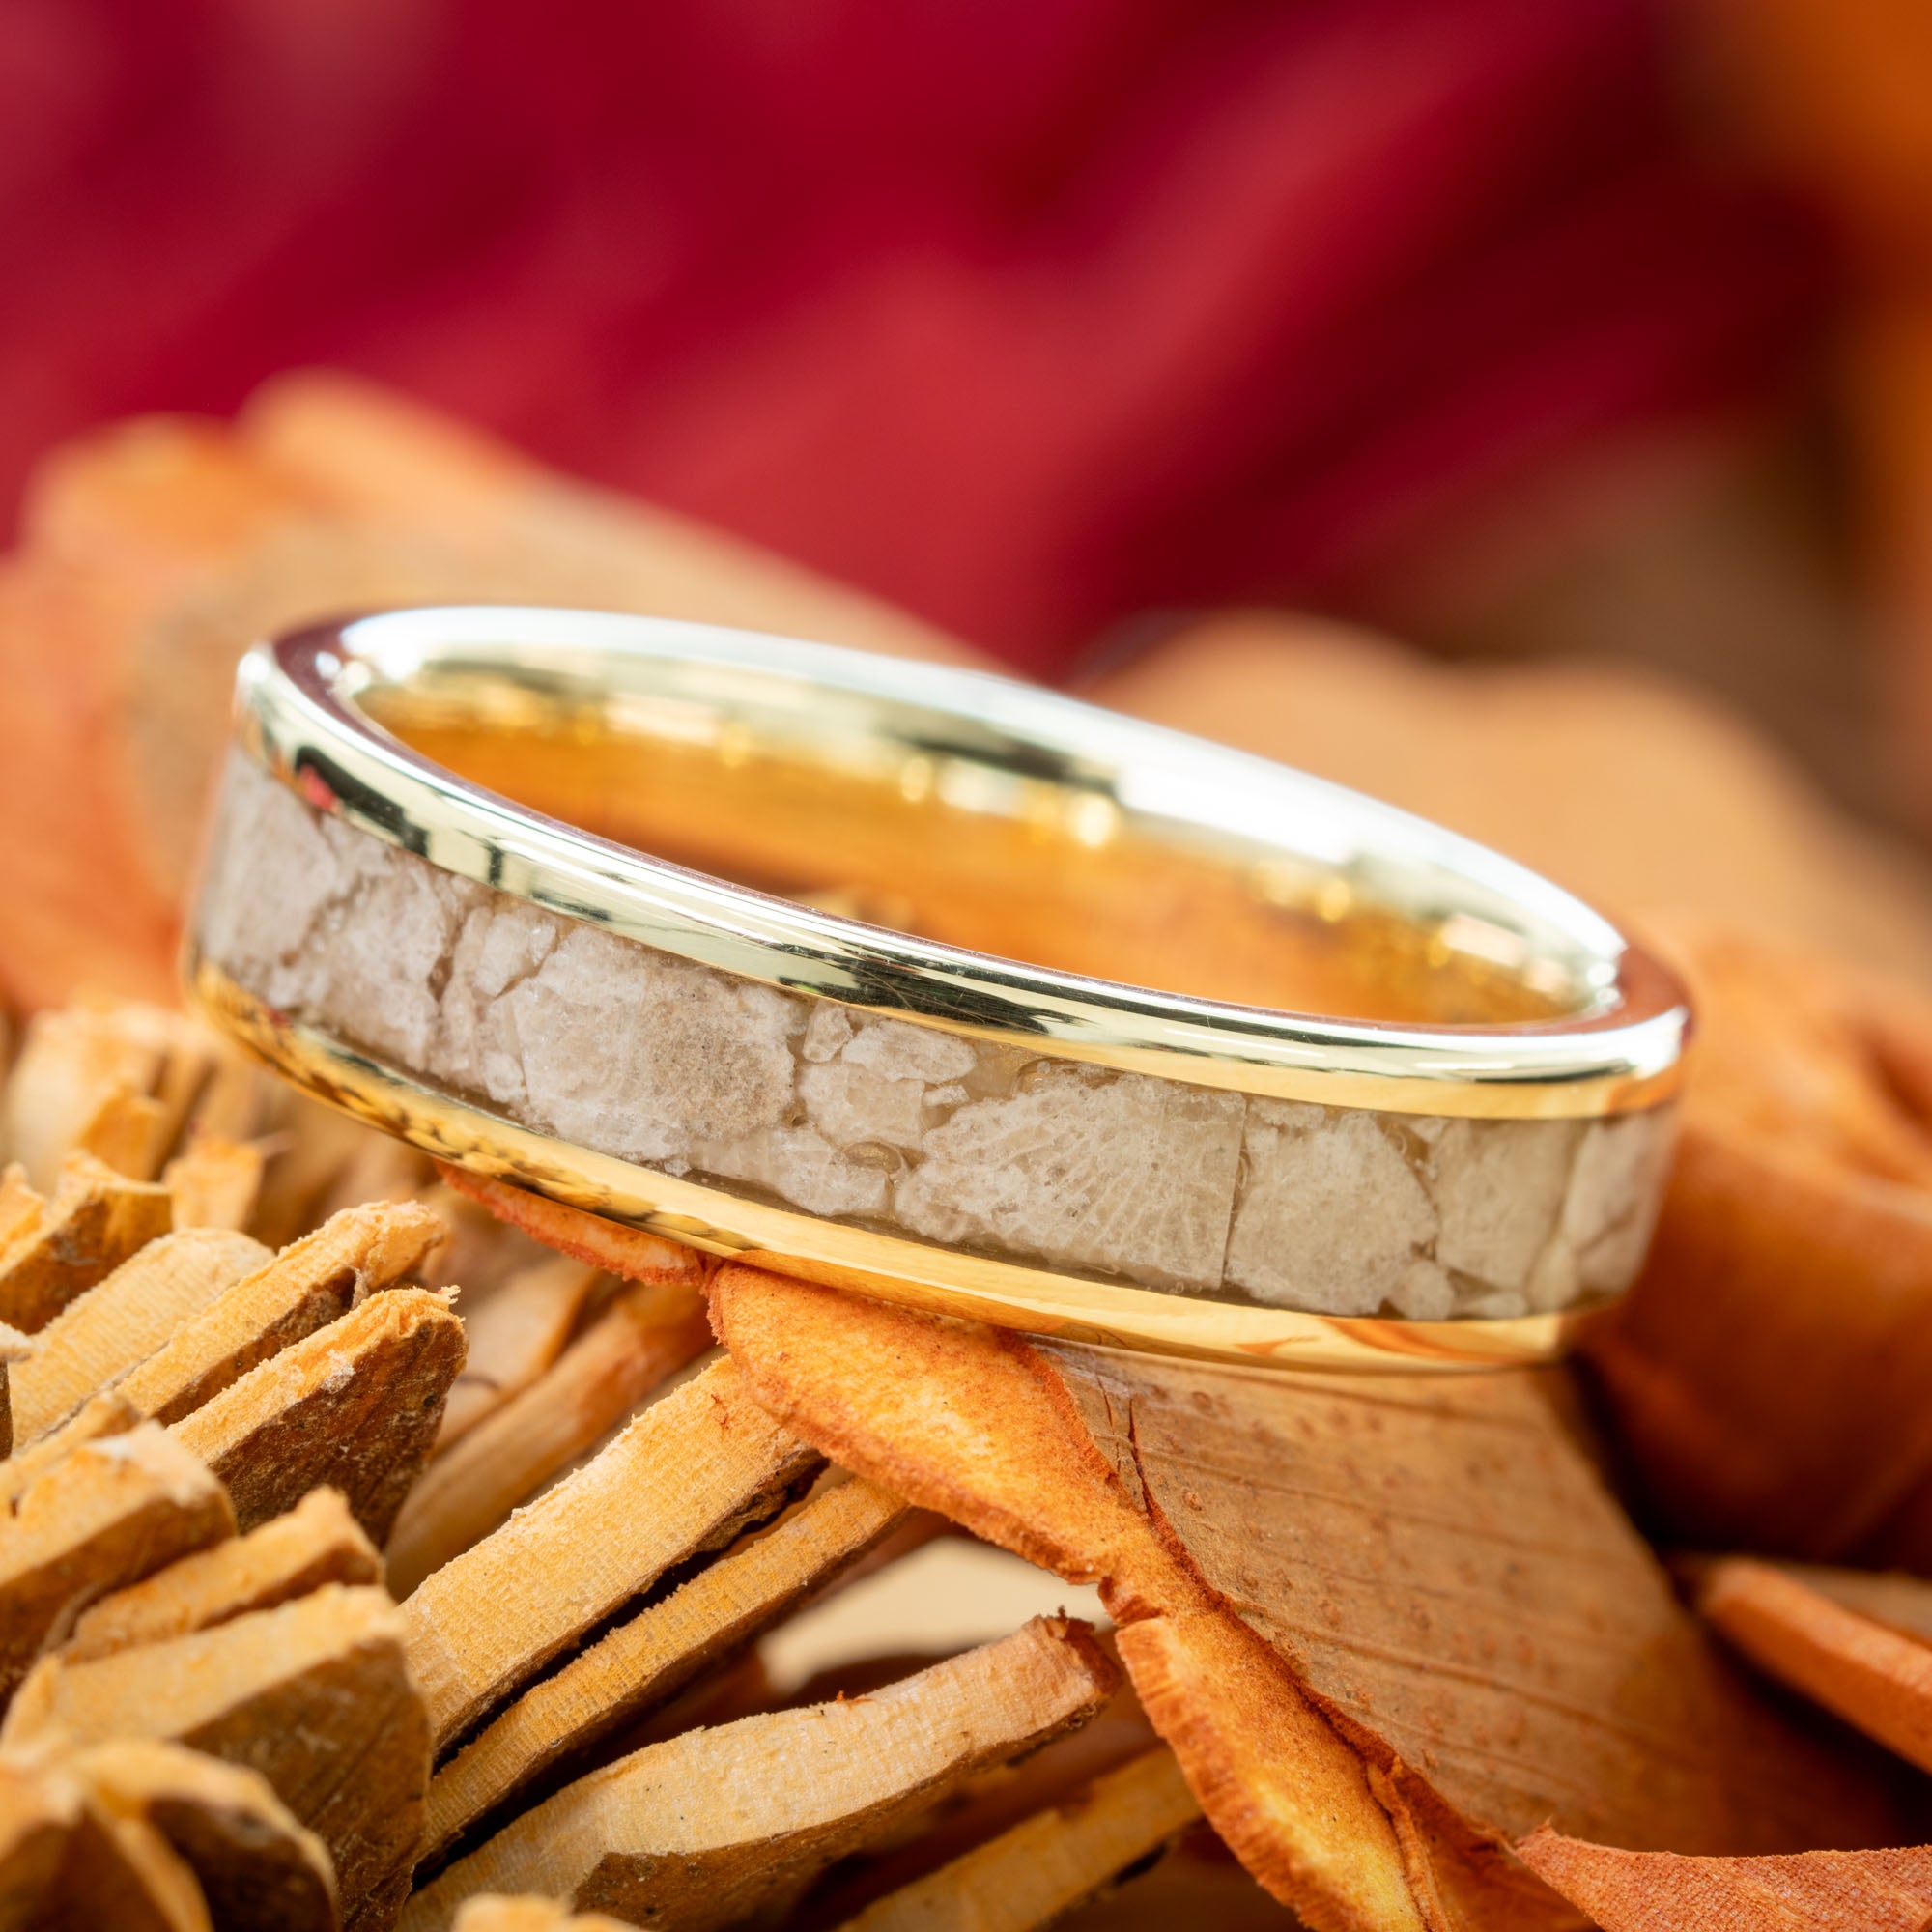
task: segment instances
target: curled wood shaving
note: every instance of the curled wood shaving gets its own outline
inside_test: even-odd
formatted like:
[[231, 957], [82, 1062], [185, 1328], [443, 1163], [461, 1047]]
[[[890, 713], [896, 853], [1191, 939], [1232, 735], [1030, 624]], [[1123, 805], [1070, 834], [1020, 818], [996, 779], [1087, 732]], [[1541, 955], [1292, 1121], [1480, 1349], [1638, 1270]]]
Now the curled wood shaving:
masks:
[[1750, 1858], [1694, 1858], [1662, 1852], [1628, 1852], [1574, 1839], [1546, 1829], [1521, 1841], [1518, 1852], [1534, 1872], [1589, 1916], [1602, 1932], [1922, 1932], [1932, 1915], [1932, 1847], [1862, 1852], [1819, 1852]]
[[1710, 1562], [1696, 1577], [1693, 1599], [1700, 1612], [1760, 1668], [1849, 1721], [1920, 1768], [1932, 1771], [1932, 1643], [1891, 1628], [1832, 1599], [1804, 1575], [1751, 1559], [1728, 1558]]
[[438, 1171], [446, 1186], [484, 1207], [499, 1220], [526, 1234], [545, 1246], [599, 1269], [640, 1282], [702, 1282], [705, 1270], [703, 1257], [694, 1250], [450, 1164], [438, 1162]]

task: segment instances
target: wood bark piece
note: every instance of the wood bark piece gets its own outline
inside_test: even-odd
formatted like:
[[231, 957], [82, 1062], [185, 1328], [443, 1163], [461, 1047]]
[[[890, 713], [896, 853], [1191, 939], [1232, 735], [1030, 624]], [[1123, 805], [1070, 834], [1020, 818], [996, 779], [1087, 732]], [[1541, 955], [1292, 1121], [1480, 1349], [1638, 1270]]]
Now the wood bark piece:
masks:
[[1751, 1559], [1728, 1558], [1709, 1564], [1696, 1584], [1694, 1600], [1699, 1612], [1759, 1668], [1830, 1710], [1920, 1768], [1932, 1770], [1932, 1643], [1889, 1627], [1833, 1601], [1799, 1576]]
[[81, 1443], [127, 1433], [143, 1419], [128, 1401], [116, 1390], [90, 1400], [66, 1423], [0, 1463], [0, 1508], [14, 1510], [28, 1487], [63, 1461]]
[[554, 1257], [522, 1271], [480, 1297], [459, 1269], [449, 1268], [450, 1277], [464, 1283], [462, 1309], [468, 1345], [466, 1366], [449, 1394], [437, 1445], [441, 1452], [489, 1413], [544, 1374], [562, 1350], [601, 1272], [567, 1257]]
[[409, 1932], [448, 1926], [461, 1898], [475, 1890], [536, 1891], [655, 1927], [695, 1931], [732, 1923], [762, 1903], [793, 1894], [835, 1859], [885, 1837], [980, 1770], [1022, 1754], [1094, 1715], [1119, 1684], [1118, 1672], [1085, 1626], [1063, 1619], [1037, 1619], [1007, 1639], [948, 1661], [864, 1698], [759, 1716], [653, 1745], [587, 1776], [523, 1816], [415, 1895], [402, 1922]]
[[1147, 1713], [1179, 1755], [1212, 1823], [1264, 1886], [1318, 1923], [1530, 1925], [1560, 1922], [1561, 1907], [1497, 1847], [1552, 1816], [1642, 1844], [1728, 1851], [1881, 1838], [1898, 1830], [1889, 1792], [1779, 1723], [1713, 1652], [1529, 1377], [1297, 1378], [1046, 1345], [918, 1316], [732, 1265], [713, 1285], [715, 1319], [760, 1402], [839, 1462], [1076, 1580], [1099, 1579]]
[[464, 1902], [457, 1910], [452, 1932], [631, 1932], [624, 1922], [602, 1914], [573, 1915], [561, 1901], [529, 1895], [480, 1894]]
[[146, 1414], [172, 1423], [206, 1403], [259, 1364], [345, 1313], [362, 1296], [411, 1275], [439, 1237], [441, 1225], [429, 1210], [408, 1201], [346, 1208], [224, 1293], [125, 1380], [122, 1391]]
[[524, 1693], [434, 1776], [430, 1788], [424, 1856], [433, 1859], [470, 1827], [554, 1767], [658, 1708], [705, 1667], [759, 1634], [883, 1539], [909, 1512], [899, 1498], [860, 1480], [826, 1487], [807, 1499], [767, 1531], [711, 1563], [661, 1603], [644, 1609]]
[[0, 1761], [0, 1924], [10, 1931], [30, 1925], [55, 1881], [80, 1814], [81, 1793], [75, 1781], [54, 1768]]
[[434, 1461], [404, 1503], [386, 1552], [390, 1588], [404, 1600], [432, 1573], [489, 1534], [550, 1478], [601, 1439], [649, 1391], [710, 1346], [701, 1296], [688, 1284], [630, 1285], [542, 1376], [489, 1415]]
[[81, 1614], [60, 1654], [72, 1663], [144, 1644], [163, 1642], [302, 1597], [327, 1584], [373, 1584], [381, 1581], [381, 1558], [338, 1491], [318, 1487], [293, 1510], [242, 1536], [180, 1559], [142, 1581], [105, 1597]]
[[181, 1637], [80, 1662], [47, 1657], [23, 1686], [0, 1729], [0, 1745], [24, 1749], [54, 1741], [81, 1748], [123, 1736], [169, 1741], [257, 1771], [298, 1819], [323, 1840], [334, 1866], [344, 1924], [351, 1928], [386, 1926], [405, 1897], [419, 1840], [428, 1770], [428, 1734], [422, 1703], [404, 1660], [401, 1619], [382, 1590], [327, 1585], [300, 1599]]
[[312, 1488], [326, 1483], [341, 1492], [355, 1517], [377, 1543], [385, 1538], [435, 1437], [446, 1393], [463, 1361], [463, 1324], [442, 1294], [401, 1287], [376, 1295], [259, 1365], [174, 1425], [175, 1435], [207, 1463], [227, 1487], [242, 1529], [249, 1530], [293, 1508]]
[[81, 1445], [26, 1489], [12, 1512], [0, 1517], [0, 1700], [12, 1693], [49, 1638], [64, 1634], [63, 1625], [94, 1599], [139, 1580], [163, 1565], [234, 1534], [235, 1517], [220, 1485], [200, 1460], [149, 1424], [127, 1434]]
[[644, 1411], [587, 1464], [473, 1548], [433, 1574], [402, 1605], [411, 1665], [424, 1692], [439, 1751], [519, 1689], [535, 1671], [650, 1587], [671, 1566], [729, 1542], [741, 1530], [774, 1513], [791, 1487], [812, 1473], [822, 1459], [757, 1406], [732, 1365], [723, 1360]]
[[172, 1207], [165, 1187], [128, 1179], [87, 1152], [71, 1154], [62, 1165], [57, 1186], [39, 1216], [0, 1255], [0, 1319], [30, 1335], [37, 1332], [148, 1242], [170, 1231]]
[[76, 1754], [66, 1767], [101, 1808], [119, 1817], [136, 1819], [159, 1834], [192, 1873], [217, 1932], [334, 1932], [338, 1924], [332, 1869], [323, 1841], [299, 1824], [259, 1774], [202, 1753], [152, 1741], [120, 1739]]
[[1932, 1916], [1932, 1847], [1734, 1858], [1695, 1858], [1662, 1852], [1634, 1853], [1581, 1841], [1544, 1829], [1518, 1847], [1524, 1861], [1605, 1932], [1922, 1932]]
[[37, 1439], [74, 1413], [92, 1395], [114, 1387], [135, 1367], [165, 1346], [175, 1331], [234, 1284], [272, 1260], [268, 1250], [244, 1234], [210, 1228], [185, 1228], [152, 1240], [51, 1321], [37, 1337], [33, 1359], [14, 1378], [15, 1427], [23, 1442]]
[[263, 1179], [265, 1156], [261, 1146], [211, 1132], [196, 1134], [183, 1153], [167, 1163], [160, 1177], [171, 1197], [174, 1225], [178, 1228], [245, 1229], [253, 1216]]
[[447, 1163], [436, 1163], [443, 1183], [547, 1247], [607, 1272], [640, 1282], [702, 1282], [706, 1259], [696, 1251], [642, 1231], [631, 1229], [518, 1187]]
[[1125, 1870], [1162, 1848], [1202, 1814], [1172, 1752], [1162, 1747], [1135, 1758], [1062, 1803], [1050, 1806], [926, 1877], [877, 1901], [848, 1922], [848, 1932], [1025, 1932], [1047, 1924], [1100, 1892]]

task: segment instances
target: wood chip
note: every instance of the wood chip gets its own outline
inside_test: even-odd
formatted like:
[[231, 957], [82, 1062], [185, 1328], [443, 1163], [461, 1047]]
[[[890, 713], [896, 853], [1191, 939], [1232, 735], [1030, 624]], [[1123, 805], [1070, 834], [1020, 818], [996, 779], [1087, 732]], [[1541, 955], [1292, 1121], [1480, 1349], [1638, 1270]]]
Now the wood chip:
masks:
[[1729, 1558], [1711, 1563], [1698, 1578], [1693, 1596], [1697, 1608], [1725, 1637], [1763, 1670], [1830, 1710], [1922, 1769], [1932, 1769], [1932, 1645], [1833, 1601], [1797, 1574], [1752, 1559]]
[[474, 1890], [536, 1891], [658, 1928], [707, 1928], [727, 1925], [762, 1904], [792, 1895], [834, 1860], [886, 1837], [979, 1771], [1020, 1755], [1094, 1715], [1118, 1687], [1119, 1674], [1085, 1625], [1038, 1618], [1007, 1639], [948, 1661], [864, 1698], [759, 1716], [669, 1739], [590, 1775], [517, 1820], [413, 1897], [402, 1922], [408, 1932], [448, 1926], [460, 1899]]
[[0, 1516], [0, 1700], [12, 1692], [49, 1639], [66, 1634], [64, 1626], [94, 1599], [139, 1580], [161, 1566], [234, 1534], [235, 1518], [220, 1485], [202, 1463], [156, 1427], [147, 1424], [128, 1434], [83, 1444], [26, 1488], [13, 1512]]
[[164, 1347], [127, 1378], [122, 1389], [143, 1413], [172, 1423], [206, 1403], [262, 1362], [347, 1312], [354, 1300], [412, 1274], [441, 1233], [435, 1215], [410, 1201], [345, 1209], [220, 1295]]
[[115, 1391], [92, 1399], [66, 1423], [0, 1463], [0, 1508], [14, 1510], [28, 1487], [60, 1463], [79, 1444], [128, 1432], [143, 1419], [125, 1396]]
[[662, 1602], [638, 1614], [523, 1694], [435, 1775], [431, 1782], [424, 1857], [435, 1858], [468, 1829], [554, 1767], [657, 1709], [706, 1666], [752, 1639], [879, 1542], [909, 1513], [896, 1497], [862, 1481], [848, 1481], [815, 1492], [769, 1530], [711, 1563]]
[[337, 1491], [318, 1487], [294, 1509], [246, 1534], [176, 1561], [141, 1582], [109, 1595], [82, 1613], [61, 1653], [71, 1663], [145, 1644], [163, 1642], [302, 1597], [327, 1584], [372, 1584], [381, 1581], [381, 1558]]
[[218, 1932], [333, 1932], [338, 1923], [332, 1867], [321, 1839], [301, 1826], [257, 1772], [195, 1751], [150, 1740], [118, 1739], [74, 1755], [65, 1766], [101, 1808], [118, 1817], [136, 1819], [158, 1833], [192, 1874]]
[[573, 1915], [561, 1901], [527, 1895], [479, 1894], [465, 1901], [457, 1910], [452, 1932], [633, 1932], [633, 1928], [603, 1914]]
[[1692, 1858], [1662, 1852], [1637, 1853], [1592, 1844], [1543, 1829], [1520, 1843], [1520, 1856], [1541, 1879], [1586, 1914], [1605, 1932], [1922, 1932], [1932, 1915], [1932, 1847], [1740, 1858]]
[[250, 1223], [260, 1192], [265, 1164], [264, 1151], [258, 1143], [238, 1141], [214, 1132], [196, 1133], [185, 1151], [167, 1164], [160, 1177], [171, 1197], [174, 1225], [178, 1228], [245, 1229]]
[[1899, 1832], [1890, 1792], [1802, 1736], [1749, 1695], [1680, 1607], [1653, 1559], [1528, 1376], [1347, 1380], [1221, 1369], [1029, 1342], [727, 1265], [713, 1283], [714, 1316], [761, 1404], [842, 1463], [1075, 1580], [1098, 1579], [1149, 1716], [1179, 1755], [1213, 1824], [1265, 1887], [1308, 1916], [1351, 1925], [1415, 1924], [1447, 1894], [1480, 1925], [1556, 1924], [1563, 1910], [1497, 1843], [1553, 1817], [1614, 1823], [1634, 1843], [1725, 1851], [1805, 1845], [1822, 1830], [1857, 1844]]
[[463, 1325], [444, 1296], [420, 1289], [396, 1289], [377, 1295], [262, 1363], [176, 1424], [173, 1432], [226, 1484], [241, 1527], [247, 1531], [291, 1509], [312, 1489], [324, 1483], [341, 1492], [355, 1519], [378, 1544], [384, 1540], [433, 1442], [448, 1388], [463, 1362]]
[[404, 1600], [431, 1574], [497, 1528], [515, 1509], [621, 1421], [646, 1393], [711, 1345], [701, 1295], [689, 1284], [630, 1285], [542, 1376], [489, 1415], [433, 1462], [404, 1504], [386, 1552], [390, 1588]]
[[181, 1325], [204, 1310], [223, 1292], [272, 1260], [268, 1250], [245, 1235], [222, 1230], [189, 1228], [160, 1236], [147, 1244], [52, 1321], [37, 1337], [33, 1359], [14, 1378], [15, 1428], [22, 1441], [36, 1440], [72, 1414], [93, 1395], [113, 1388], [135, 1367], [161, 1349]]
[[440, 1161], [436, 1166], [444, 1183], [544, 1245], [602, 1270], [640, 1282], [702, 1282], [706, 1259], [696, 1251], [650, 1234], [629, 1228], [526, 1190]]
[[13, 1454], [16, 1433], [16, 1384], [18, 1369], [32, 1356], [35, 1348], [27, 1336], [4, 1323], [0, 1323], [0, 1461]]
[[0, 1253], [0, 1320], [29, 1334], [36, 1333], [149, 1241], [170, 1231], [172, 1208], [166, 1188], [127, 1179], [88, 1153], [74, 1153], [63, 1163], [57, 1186], [36, 1221]]
[[437, 1445], [442, 1451], [489, 1413], [536, 1379], [560, 1354], [601, 1272], [567, 1257], [553, 1257], [525, 1269], [481, 1296], [461, 1271], [451, 1268], [451, 1277], [463, 1283], [462, 1311], [468, 1343], [466, 1366], [450, 1393]]
[[22, 1163], [29, 1183], [43, 1191], [53, 1187], [66, 1158], [77, 1150], [93, 1153], [123, 1175], [152, 1181], [213, 1065], [217, 1050], [205, 1029], [184, 1015], [138, 1003], [81, 1003], [38, 1013], [0, 1099], [0, 1141], [9, 1158]]
[[473, 1548], [433, 1574], [403, 1605], [411, 1665], [424, 1692], [439, 1751], [513, 1693], [538, 1669], [641, 1593], [673, 1565], [724, 1544], [774, 1512], [789, 1490], [819, 1466], [820, 1457], [758, 1407], [732, 1364], [721, 1361], [645, 1410], [587, 1464]]
[[213, 1932], [211, 1917], [193, 1873], [156, 1827], [137, 1817], [123, 1815], [85, 1789], [80, 1811], [53, 1887], [41, 1905], [42, 1922], [60, 1928], [113, 1927], [115, 1932]]
[[34, 1924], [36, 1912], [54, 1885], [81, 1809], [81, 1790], [70, 1776], [27, 1763], [0, 1761], [0, 1924], [10, 1931]]
[[428, 1734], [422, 1704], [404, 1660], [401, 1619], [384, 1591], [329, 1585], [295, 1601], [175, 1639], [76, 1662], [58, 1656], [43, 1659], [22, 1687], [0, 1730], [0, 1745], [23, 1750], [47, 1742], [82, 1747], [120, 1737], [165, 1739], [257, 1771], [300, 1822], [324, 1840], [333, 1864], [346, 1927], [386, 1926], [405, 1896], [419, 1841], [428, 1767]]
[[1098, 1894], [1130, 1866], [1157, 1852], [1202, 1814], [1172, 1752], [1160, 1747], [1102, 1776], [1085, 1790], [1027, 1820], [946, 1866], [873, 1904], [847, 1923], [853, 1932], [1032, 1932]]

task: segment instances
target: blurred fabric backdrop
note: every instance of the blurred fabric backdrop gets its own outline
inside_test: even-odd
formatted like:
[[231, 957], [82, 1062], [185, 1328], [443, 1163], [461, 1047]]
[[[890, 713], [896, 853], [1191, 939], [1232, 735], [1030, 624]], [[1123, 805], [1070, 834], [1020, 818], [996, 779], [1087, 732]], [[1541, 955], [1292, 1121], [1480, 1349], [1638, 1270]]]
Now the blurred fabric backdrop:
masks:
[[1900, 0], [1739, 0], [1726, 7], [1619, 0], [914, 0], [526, 7], [500, 0], [8, 0], [0, 31], [0, 494], [11, 515], [36, 458], [87, 425], [147, 410], [228, 411], [273, 371], [324, 363], [383, 379], [497, 431], [556, 465], [695, 514], [905, 606], [1027, 672], [1074, 679], [1128, 658], [1197, 610], [1281, 604], [1363, 619], [1441, 653], [1617, 657], [1669, 667], [1745, 705], [1860, 811], [1919, 814], [1909, 587], [1924, 442], [1889, 428], [1924, 359], [1910, 351], [1876, 407], [1847, 397], [1867, 314], [1915, 317], [1932, 108], [1932, 17]]

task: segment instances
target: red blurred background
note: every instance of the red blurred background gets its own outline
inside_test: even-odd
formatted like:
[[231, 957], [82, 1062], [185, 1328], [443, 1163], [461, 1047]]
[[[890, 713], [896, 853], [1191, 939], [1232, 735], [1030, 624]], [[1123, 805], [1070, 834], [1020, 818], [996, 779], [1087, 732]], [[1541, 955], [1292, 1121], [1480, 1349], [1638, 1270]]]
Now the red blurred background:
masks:
[[[0, 30], [0, 494], [11, 507], [36, 456], [87, 424], [150, 409], [226, 411], [274, 370], [324, 362], [380, 377], [497, 429], [556, 464], [696, 513], [890, 597], [1029, 670], [1060, 676], [1125, 651], [1188, 610], [1252, 599], [1364, 616], [1443, 650], [1606, 653], [1662, 661], [1741, 696], [1857, 804], [1896, 807], [1871, 754], [1865, 607], [1846, 587], [1842, 476], [1819, 359], [1864, 259], [1818, 168], [1766, 163], [1763, 68], [1733, 16], [1634, 0], [1021, 0], [527, 6], [473, 0], [9, 0]], [[1811, 0], [1766, 0], [1743, 33], [1807, 71]], [[1850, 0], [1848, 19], [1904, 10]]]

